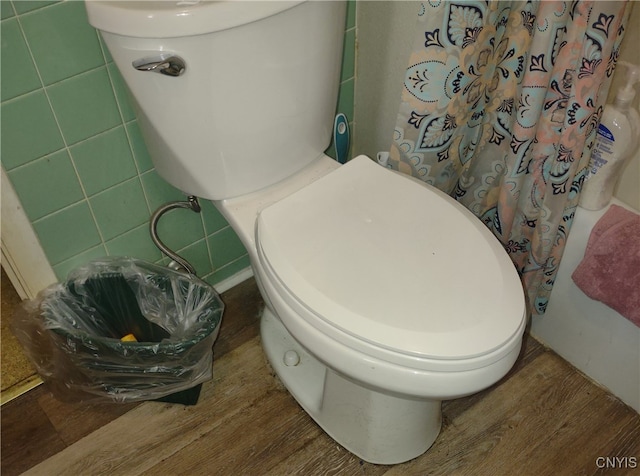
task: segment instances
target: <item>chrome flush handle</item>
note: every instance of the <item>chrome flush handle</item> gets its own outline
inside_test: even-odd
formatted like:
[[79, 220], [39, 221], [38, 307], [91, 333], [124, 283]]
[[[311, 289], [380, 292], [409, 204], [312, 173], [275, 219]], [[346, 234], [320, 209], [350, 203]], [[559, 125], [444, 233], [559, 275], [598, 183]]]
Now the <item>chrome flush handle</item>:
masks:
[[182, 75], [186, 69], [185, 61], [179, 56], [169, 53], [152, 57], [148, 57], [136, 60], [131, 64], [134, 68], [140, 71], [149, 71], [158, 73], [169, 76], [176, 77]]

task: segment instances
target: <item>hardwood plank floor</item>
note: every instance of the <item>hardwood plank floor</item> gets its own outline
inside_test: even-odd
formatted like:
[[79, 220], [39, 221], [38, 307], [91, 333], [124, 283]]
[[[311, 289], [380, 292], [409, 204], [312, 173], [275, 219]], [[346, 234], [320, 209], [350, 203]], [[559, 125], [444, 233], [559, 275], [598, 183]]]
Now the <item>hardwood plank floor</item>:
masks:
[[[521, 357], [506, 378], [485, 392], [443, 403], [443, 430], [429, 452], [403, 465], [385, 466], [364, 463], [331, 440], [296, 403], [271, 374], [259, 344], [258, 317], [262, 302], [252, 279], [222, 295], [227, 306], [220, 335], [214, 349], [214, 379], [204, 385], [198, 405], [188, 406], [150, 402], [126, 405], [67, 404], [56, 401], [42, 386], [2, 407], [2, 474], [83, 475], [171, 475], [175, 474], [258, 475], [426, 475], [512, 475], [632, 474], [640, 471], [640, 415], [583, 376], [555, 354], [527, 336]], [[618, 458], [618, 468], [599, 469], [597, 457]]]

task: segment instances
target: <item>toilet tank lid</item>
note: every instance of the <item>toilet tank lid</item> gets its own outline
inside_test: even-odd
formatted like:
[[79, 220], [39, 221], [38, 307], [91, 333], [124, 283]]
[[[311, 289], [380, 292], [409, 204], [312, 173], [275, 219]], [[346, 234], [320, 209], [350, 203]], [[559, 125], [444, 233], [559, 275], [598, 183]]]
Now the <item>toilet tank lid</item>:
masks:
[[428, 358], [447, 359], [462, 359], [480, 356], [501, 348], [518, 332], [525, 317], [524, 293], [515, 267], [500, 243], [479, 219], [460, 204], [439, 190], [385, 169], [364, 156], [360, 156], [303, 189], [264, 209], [258, 216], [256, 238], [263, 257], [289, 293], [320, 319], [354, 337], [400, 353]]
[[89, 23], [98, 30], [124, 36], [144, 38], [164, 38], [190, 36], [215, 32], [235, 27], [265, 18], [289, 9], [303, 2], [302, 0], [294, 1], [279, 1], [261, 0], [248, 2], [241, 0], [222, 1], [206, 0], [158, 0], [123, 1], [113, 0], [85, 0]]

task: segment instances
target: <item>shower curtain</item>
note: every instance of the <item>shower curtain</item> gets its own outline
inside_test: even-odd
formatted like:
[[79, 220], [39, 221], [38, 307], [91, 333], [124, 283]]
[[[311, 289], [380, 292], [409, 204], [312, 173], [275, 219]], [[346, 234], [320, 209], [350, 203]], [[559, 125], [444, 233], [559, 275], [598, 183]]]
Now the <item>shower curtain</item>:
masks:
[[520, 274], [531, 314], [543, 314], [549, 298], [586, 171], [598, 123], [603, 109], [631, 5], [624, 1], [432, 1], [422, 3], [418, 19], [418, 32], [405, 77], [402, 98], [390, 153], [391, 167], [414, 176], [448, 193], [477, 215], [493, 232], [508, 252]]

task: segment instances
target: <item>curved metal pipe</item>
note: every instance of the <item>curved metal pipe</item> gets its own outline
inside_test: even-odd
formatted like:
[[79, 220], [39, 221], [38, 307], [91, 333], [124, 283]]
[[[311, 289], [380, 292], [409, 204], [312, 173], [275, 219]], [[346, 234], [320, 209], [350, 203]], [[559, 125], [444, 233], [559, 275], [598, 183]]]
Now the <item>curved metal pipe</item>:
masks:
[[186, 201], [179, 201], [169, 202], [159, 207], [152, 215], [150, 221], [150, 230], [151, 238], [154, 243], [160, 250], [163, 253], [174, 261], [178, 265], [180, 269], [195, 276], [196, 274], [195, 268], [185, 259], [180, 256], [164, 244], [160, 239], [157, 232], [157, 225], [160, 218], [163, 214], [173, 209], [180, 208], [190, 209], [198, 213], [202, 210], [198, 202], [197, 197], [193, 196], [189, 196]]

